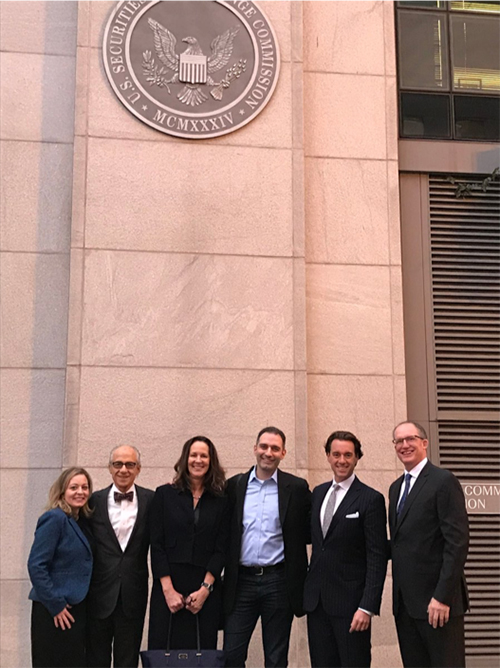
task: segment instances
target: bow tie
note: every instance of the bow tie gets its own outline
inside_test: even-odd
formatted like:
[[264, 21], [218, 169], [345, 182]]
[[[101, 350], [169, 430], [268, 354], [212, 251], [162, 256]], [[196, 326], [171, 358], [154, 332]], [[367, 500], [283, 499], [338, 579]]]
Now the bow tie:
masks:
[[122, 501], [128, 501], [132, 502], [133, 500], [133, 490], [126, 493], [114, 492], [114, 497], [115, 503], [119, 503]]

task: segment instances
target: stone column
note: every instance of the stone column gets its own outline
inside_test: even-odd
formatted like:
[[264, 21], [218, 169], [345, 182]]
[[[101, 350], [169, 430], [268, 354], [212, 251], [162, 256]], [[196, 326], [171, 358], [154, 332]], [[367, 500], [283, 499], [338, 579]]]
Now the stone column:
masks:
[[0, 69], [1, 89], [0, 112], [1, 205], [0, 262], [1, 337], [0, 348], [0, 412], [1, 431], [0, 478], [2, 519], [1, 528], [1, 629], [2, 647], [0, 663], [3, 667], [30, 665], [29, 626], [30, 622], [29, 585], [26, 563], [36, 522], [47, 501], [49, 487], [60, 472], [63, 458], [63, 431], [67, 330], [73, 146], [77, 4], [73, 2], [2, 2], [0, 8]]
[[[365, 455], [356, 469], [360, 479], [387, 495], [389, 485], [396, 476], [397, 464], [390, 433], [396, 421], [405, 418], [404, 375], [398, 196], [397, 123], [393, 3], [387, 2], [304, 2], [304, 89], [305, 145], [307, 333], [309, 456], [309, 478], [312, 486], [332, 477], [322, 448], [329, 434], [336, 429], [352, 430], [361, 440]], [[373, 666], [400, 666], [400, 662], [391, 610], [390, 582], [387, 578], [381, 618], [373, 620]]]

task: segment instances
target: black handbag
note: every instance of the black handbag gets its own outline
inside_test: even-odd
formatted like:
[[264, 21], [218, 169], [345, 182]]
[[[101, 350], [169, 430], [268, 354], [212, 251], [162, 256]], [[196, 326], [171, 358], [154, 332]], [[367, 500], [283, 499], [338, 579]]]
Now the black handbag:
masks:
[[221, 650], [202, 650], [200, 646], [200, 639], [199, 620], [197, 615], [194, 615], [196, 622], [197, 644], [197, 650], [170, 649], [172, 619], [173, 615], [170, 615], [167, 643], [167, 648], [164, 650], [149, 650], [140, 652], [143, 668], [164, 668], [168, 667], [197, 668], [223, 668], [225, 663], [225, 653]]

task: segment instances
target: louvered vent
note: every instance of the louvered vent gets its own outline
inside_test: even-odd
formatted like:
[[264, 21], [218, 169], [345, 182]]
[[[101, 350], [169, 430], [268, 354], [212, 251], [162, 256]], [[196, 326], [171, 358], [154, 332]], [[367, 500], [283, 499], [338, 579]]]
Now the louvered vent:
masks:
[[500, 422], [438, 421], [440, 465], [453, 471], [458, 478], [463, 481], [480, 479], [485, 480], [500, 481]]
[[[445, 179], [444, 175], [431, 175], [429, 179], [432, 285], [438, 413], [445, 411], [489, 411], [497, 413], [500, 408], [500, 183], [496, 181], [490, 184], [487, 192], [475, 191], [469, 197], [457, 199], [455, 195], [456, 186]], [[461, 175], [456, 179], [480, 185], [484, 177]]]
[[466, 569], [466, 575], [471, 601], [471, 608], [465, 619], [466, 652], [468, 657], [467, 665], [498, 666], [500, 653], [500, 516], [482, 515], [469, 515], [471, 542]]
[[[441, 175], [429, 175], [432, 311], [434, 331], [437, 421], [440, 465], [454, 472], [460, 480], [500, 481], [500, 423], [498, 418], [500, 407], [500, 183], [491, 183], [486, 192], [474, 190], [470, 196], [460, 200], [455, 197], [456, 186]], [[472, 607], [465, 618], [467, 665], [487, 668], [500, 663], [500, 515], [469, 515], [471, 535], [466, 574]], [[484, 177], [462, 175], [455, 177], [459, 181], [480, 184]]]

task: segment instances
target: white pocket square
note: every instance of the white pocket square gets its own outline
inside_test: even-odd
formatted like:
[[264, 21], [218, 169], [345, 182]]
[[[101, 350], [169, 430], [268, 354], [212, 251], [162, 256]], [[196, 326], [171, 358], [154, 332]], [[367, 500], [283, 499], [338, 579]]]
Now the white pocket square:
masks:
[[357, 512], [350, 514], [346, 515], [346, 519], [354, 519], [359, 518], [359, 513], [357, 510]]

